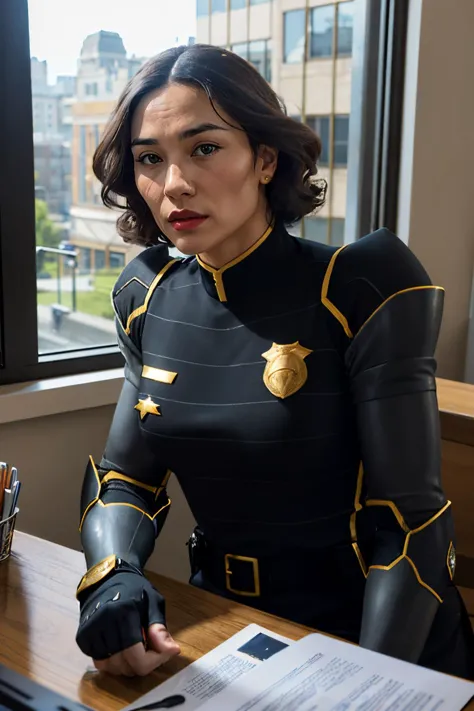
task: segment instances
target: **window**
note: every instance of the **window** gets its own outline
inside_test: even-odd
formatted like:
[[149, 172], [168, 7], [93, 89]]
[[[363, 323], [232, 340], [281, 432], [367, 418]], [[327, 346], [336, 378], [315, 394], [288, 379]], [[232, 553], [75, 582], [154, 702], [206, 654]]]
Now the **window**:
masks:
[[250, 62], [269, 83], [271, 80], [271, 49], [269, 40], [257, 40], [249, 42], [235, 44], [231, 46], [231, 51]]
[[227, 8], [227, 0], [211, 0], [211, 10], [213, 13], [216, 12], [226, 12]]
[[[333, 163], [335, 167], [347, 167], [348, 153], [349, 116], [343, 115], [335, 115], [334, 120]], [[322, 146], [321, 154], [318, 163], [321, 167], [329, 165], [330, 159], [330, 116], [309, 116], [306, 121], [307, 125], [314, 130], [321, 140]]]
[[333, 5], [325, 5], [311, 9], [310, 32], [310, 56], [314, 58], [331, 57], [333, 52], [334, 28], [336, 7]]
[[85, 86], [85, 92], [87, 96], [97, 96], [98, 94], [98, 86], [97, 82], [92, 82], [94, 83], [86, 83]]
[[78, 183], [79, 193], [79, 202], [84, 203], [86, 199], [86, 128], [83, 124], [76, 127], [78, 128], [80, 134], [79, 143], [78, 159], [79, 167]]
[[200, 17], [207, 16], [209, 12], [209, 4], [208, 0], [197, 0], [197, 17]]
[[321, 152], [318, 163], [319, 166], [327, 166], [329, 162], [329, 116], [309, 116], [306, 120], [307, 125], [317, 134], [321, 141]]
[[271, 51], [268, 40], [259, 40], [250, 42], [248, 48], [248, 60], [269, 83], [271, 80]]
[[304, 219], [305, 238], [314, 241], [320, 242], [324, 244], [329, 244], [335, 247], [341, 247], [344, 243], [344, 237], [345, 219], [333, 217], [329, 219], [316, 216], [311, 216]]
[[255, 5], [262, 4], [270, 1], [268, 0], [250, 0], [250, 5]]
[[110, 268], [113, 269], [122, 269], [125, 265], [125, 254], [122, 252], [110, 252], [109, 258]]
[[340, 167], [347, 166], [348, 156], [348, 146], [349, 124], [349, 116], [335, 116], [334, 123], [334, 162], [335, 166]]
[[354, 4], [353, 0], [350, 2], [339, 3], [337, 11], [337, 24], [338, 28], [337, 37], [337, 56], [352, 55], [353, 24], [354, 14]]
[[243, 58], [243, 59], [248, 60], [249, 46], [249, 42], [244, 42], [246, 43], [238, 43], [231, 46], [231, 51]]
[[292, 10], [284, 13], [283, 17], [284, 29], [284, 63], [299, 63], [303, 61], [305, 48], [305, 36], [306, 12], [303, 10]]
[[[215, 42], [228, 48], [235, 37], [241, 40], [230, 48], [253, 65], [276, 89], [291, 114], [312, 125], [323, 141], [319, 172], [329, 183], [328, 201], [322, 215], [310, 216], [294, 228], [303, 238], [318, 239], [337, 246], [342, 243], [345, 224], [360, 235], [359, 224], [371, 213], [364, 201], [373, 201], [383, 190], [373, 190], [371, 173], [362, 174], [363, 190], [356, 181], [360, 171], [346, 171], [349, 152], [356, 161], [357, 151], [348, 149], [351, 96], [360, 96], [361, 112], [352, 123], [351, 141], [363, 141], [365, 155], [378, 140], [382, 152], [397, 141], [382, 142], [377, 110], [401, 105], [391, 99], [389, 82], [377, 81], [377, 76], [392, 76], [384, 64], [377, 72], [370, 63], [370, 82], [353, 87], [363, 73], [351, 75], [353, 31], [377, 45], [382, 40], [379, 55], [384, 61], [401, 51], [403, 34], [398, 33], [390, 53], [385, 44], [391, 32], [382, 22], [380, 3], [367, 3], [366, 25], [353, 27], [354, 0], [308, 7], [302, 2], [284, 13], [277, 4], [249, 14], [251, 35], [244, 15], [246, 6], [263, 4], [264, 0], [197, 0], [195, 13], [184, 0], [174, 0], [170, 21], [160, 26], [159, 49], [155, 33], [144, 32], [139, 19], [146, 16], [154, 27], [161, 20], [162, 10], [154, 0], [134, 0], [134, 14], [130, 16], [129, 5], [111, 0], [89, 0], [70, 6], [57, 0], [0, 0], [0, 45], [2, 52], [0, 95], [8, 111], [2, 113], [0, 191], [0, 305], [0, 383], [13, 382], [121, 366], [124, 361], [117, 348], [109, 293], [118, 273], [135, 253], [116, 232], [115, 215], [101, 204], [100, 185], [92, 172], [92, 159], [107, 120], [126, 82], [155, 51], [184, 42]], [[273, 26], [283, 25], [283, 51], [273, 52]], [[353, 42], [359, 68], [362, 64], [364, 41]], [[356, 203], [364, 218], [348, 219], [345, 212]], [[234, 24], [235, 17], [226, 15], [227, 9], [242, 10], [242, 23]], [[390, 115], [390, 128], [401, 125], [396, 114]], [[389, 163], [386, 159], [377, 162], [380, 175]], [[62, 25], [69, 41], [56, 31]], [[304, 64], [314, 57], [326, 60]], [[392, 189], [396, 178], [392, 170], [390, 176]], [[395, 222], [383, 221], [394, 230]], [[38, 78], [37, 64], [43, 68]]]

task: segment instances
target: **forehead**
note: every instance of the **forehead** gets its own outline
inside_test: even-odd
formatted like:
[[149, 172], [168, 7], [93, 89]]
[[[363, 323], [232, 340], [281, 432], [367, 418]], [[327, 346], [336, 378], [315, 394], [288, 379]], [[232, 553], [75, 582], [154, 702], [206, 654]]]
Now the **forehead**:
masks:
[[[133, 115], [131, 125], [132, 139], [144, 135], [156, 137], [160, 135], [169, 137], [179, 134], [182, 130], [201, 123], [213, 123], [229, 130], [229, 125], [215, 112], [208, 97], [204, 91], [197, 87], [176, 84], [172, 84], [164, 88], [147, 94], [139, 103]], [[232, 124], [232, 120], [223, 111], [219, 110], [219, 114]]]

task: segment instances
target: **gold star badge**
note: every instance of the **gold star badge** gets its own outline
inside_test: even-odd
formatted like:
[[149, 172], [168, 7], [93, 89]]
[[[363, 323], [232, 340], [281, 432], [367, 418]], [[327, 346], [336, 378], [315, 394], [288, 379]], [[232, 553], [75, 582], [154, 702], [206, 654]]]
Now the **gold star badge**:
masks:
[[159, 405], [155, 403], [149, 395], [146, 399], [139, 399], [139, 402], [133, 408], [139, 411], [141, 420], [143, 420], [147, 414], [151, 414], [161, 416], [159, 409]]

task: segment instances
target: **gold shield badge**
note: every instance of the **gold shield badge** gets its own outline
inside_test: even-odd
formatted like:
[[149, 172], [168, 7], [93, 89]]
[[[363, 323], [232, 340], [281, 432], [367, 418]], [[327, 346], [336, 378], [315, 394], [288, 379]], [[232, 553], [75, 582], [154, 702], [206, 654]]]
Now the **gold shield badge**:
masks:
[[282, 399], [288, 397], [296, 392], [303, 386], [307, 379], [308, 374], [306, 365], [304, 359], [313, 351], [300, 345], [298, 341], [294, 343], [283, 345], [273, 343], [271, 348], [261, 355], [267, 360], [263, 376], [264, 383], [270, 392], [277, 397]]

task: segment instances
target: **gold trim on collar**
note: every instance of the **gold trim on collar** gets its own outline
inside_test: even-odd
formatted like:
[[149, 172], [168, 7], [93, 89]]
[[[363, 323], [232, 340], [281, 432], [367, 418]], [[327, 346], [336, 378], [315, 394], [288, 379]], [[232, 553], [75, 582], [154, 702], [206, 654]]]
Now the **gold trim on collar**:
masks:
[[178, 373], [162, 369], [156, 368], [146, 365], [144, 365], [142, 369], [142, 377], [153, 380], [157, 382], [168, 384], [172, 384], [177, 376]]
[[212, 267], [203, 262], [199, 255], [195, 255], [199, 265], [213, 276], [219, 301], [224, 302], [228, 301], [223, 281], [223, 273], [230, 268], [241, 262], [257, 249], [267, 238], [273, 230], [274, 225], [272, 223], [266, 230], [260, 238], [252, 245], [240, 255], [218, 269]]
[[180, 259], [172, 259], [160, 270], [152, 282], [149, 287], [143, 304], [134, 310], [128, 317], [126, 325], [124, 329], [126, 335], [130, 335], [131, 328], [131, 324], [135, 318], [136, 318], [147, 311], [148, 305], [154, 291], [163, 277], [172, 265], [176, 263]]

